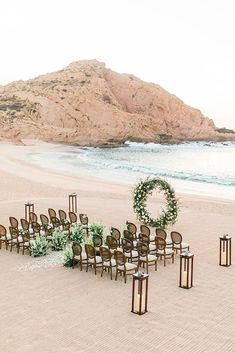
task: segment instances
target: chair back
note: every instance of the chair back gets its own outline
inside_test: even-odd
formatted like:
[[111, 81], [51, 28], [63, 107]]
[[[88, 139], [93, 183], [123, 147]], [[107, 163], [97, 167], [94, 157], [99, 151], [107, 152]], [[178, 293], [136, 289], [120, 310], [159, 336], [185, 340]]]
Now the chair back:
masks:
[[18, 224], [19, 226], [18, 221], [15, 217], [11, 217], [10, 215], [9, 219], [10, 225], [12, 228], [18, 228]]
[[19, 231], [18, 228], [14, 228], [10, 226], [9, 228], [10, 234], [13, 240], [14, 239], [18, 239], [19, 235]]
[[40, 218], [41, 222], [44, 227], [44, 228], [48, 226], [49, 224], [49, 219], [46, 215], [42, 214], [41, 213]]
[[142, 233], [139, 233], [139, 238], [140, 242], [148, 244], [150, 243], [150, 236], [146, 234]]
[[103, 262], [107, 262], [111, 261], [112, 254], [108, 248], [101, 246], [100, 249], [100, 254]]
[[160, 228], [156, 228], [155, 232], [157, 237], [159, 237], [166, 240], [167, 236], [167, 234], [165, 230]]
[[127, 239], [128, 239], [133, 242], [134, 240], [134, 235], [128, 230], [124, 230], [123, 233], [123, 237]]
[[48, 212], [50, 220], [50, 222], [52, 218], [55, 217], [56, 217], [56, 211], [54, 209], [50, 208], [48, 208]]
[[182, 235], [179, 233], [175, 231], [172, 231], [171, 233], [171, 237], [173, 244], [181, 244], [182, 242]]
[[137, 228], [135, 224], [128, 221], [126, 222], [127, 230], [129, 231], [133, 234], [134, 238], [136, 238]]
[[77, 217], [76, 213], [75, 213], [71, 211], [69, 213], [69, 219], [71, 224], [76, 223], [77, 223]]
[[103, 244], [103, 238], [101, 236], [97, 235], [93, 238], [93, 243], [94, 247], [98, 248], [96, 247], [101, 247]]
[[88, 259], [94, 259], [96, 255], [96, 252], [95, 247], [89, 244], [85, 244], [85, 251]]
[[122, 248], [124, 253], [131, 253], [131, 252], [133, 249], [133, 245], [132, 241], [128, 240], [130, 239], [122, 238]]
[[33, 222], [32, 223], [32, 227], [34, 234], [40, 233], [41, 229], [41, 227], [39, 223], [35, 221]]
[[79, 214], [79, 218], [82, 225], [88, 225], [88, 218], [86, 214]]
[[108, 247], [108, 248], [113, 250], [117, 249], [118, 245], [118, 242], [116, 238], [112, 236], [107, 236], [106, 239], [106, 243]]
[[148, 254], [149, 253], [149, 249], [148, 244], [147, 244], [143, 242], [139, 241], [138, 243], [137, 241], [137, 246], [136, 246], [138, 254], [141, 257], [146, 257]]
[[72, 243], [72, 247], [73, 255], [76, 256], [80, 256], [82, 253], [82, 247], [79, 243], [75, 242]]
[[37, 214], [33, 212], [29, 212], [29, 221], [30, 223], [35, 222], [39, 221], [38, 220]]
[[140, 225], [140, 232], [142, 233], [150, 236], [150, 228], [145, 225]]
[[57, 228], [61, 225], [60, 221], [57, 217], [53, 217], [52, 216], [51, 221], [53, 228]]
[[25, 219], [21, 218], [23, 219], [20, 219], [21, 225], [23, 230], [27, 232], [28, 230], [29, 232], [29, 222]]
[[116, 239], [120, 245], [120, 241], [121, 235], [120, 231], [116, 228], [111, 227], [111, 234], [115, 239], [116, 237]]
[[123, 252], [116, 250], [114, 251], [114, 255], [116, 262], [117, 266], [125, 266], [126, 262], [126, 257]]
[[158, 250], [165, 250], [166, 248], [166, 240], [160, 237], [155, 237], [155, 242], [157, 251]]
[[7, 232], [6, 228], [2, 225], [0, 225], [0, 238], [6, 238]]
[[59, 210], [58, 212], [60, 221], [62, 224], [64, 220], [65, 221], [67, 218], [66, 212], [64, 210], [60, 209]]

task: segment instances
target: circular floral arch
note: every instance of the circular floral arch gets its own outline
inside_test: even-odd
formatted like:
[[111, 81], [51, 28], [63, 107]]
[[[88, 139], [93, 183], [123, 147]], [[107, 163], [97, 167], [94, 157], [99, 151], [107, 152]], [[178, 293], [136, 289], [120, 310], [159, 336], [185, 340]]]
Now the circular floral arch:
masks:
[[[165, 228], [169, 225], [173, 225], [176, 221], [178, 214], [178, 206], [177, 201], [174, 190], [169, 183], [164, 180], [155, 178], [148, 178], [144, 180], [141, 180], [134, 189], [134, 200], [133, 207], [138, 219], [146, 225], [153, 227]], [[152, 194], [155, 189], [164, 192], [165, 197], [167, 205], [165, 210], [163, 209], [161, 214], [158, 219], [153, 219], [147, 209], [147, 200]]]

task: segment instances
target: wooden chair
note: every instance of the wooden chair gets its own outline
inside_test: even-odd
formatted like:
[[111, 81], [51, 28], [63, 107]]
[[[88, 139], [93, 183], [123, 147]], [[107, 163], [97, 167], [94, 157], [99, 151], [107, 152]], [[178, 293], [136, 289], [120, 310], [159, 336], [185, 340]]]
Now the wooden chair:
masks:
[[76, 224], [77, 222], [77, 217], [76, 213], [75, 213], [71, 211], [69, 213], [69, 219], [71, 224]]
[[150, 242], [150, 235], [148, 235], [143, 233], [139, 233], [139, 241], [148, 245], [149, 252], [156, 255], [156, 245], [151, 243]]
[[67, 215], [65, 211], [61, 209], [58, 210], [58, 211], [60, 222], [62, 225], [69, 222], [67, 219]]
[[115, 266], [116, 268], [116, 263], [115, 259], [112, 259], [112, 254], [110, 250], [106, 247], [101, 246], [100, 249], [100, 253], [102, 261], [102, 267], [101, 276], [102, 278], [104, 269], [108, 269], [108, 270], [110, 273], [111, 281], [112, 279], [112, 270]]
[[155, 266], [155, 272], [157, 269], [157, 260], [158, 260], [157, 256], [150, 254], [149, 253], [149, 245], [140, 241], [138, 242], [137, 243], [137, 249], [139, 257], [138, 267], [140, 267], [142, 263], [144, 268], [146, 264], [147, 274], [148, 272], [149, 265], [150, 266]]
[[33, 238], [34, 238], [38, 235], [45, 235], [45, 231], [43, 230], [42, 230], [41, 226], [38, 222], [34, 221], [31, 224], [33, 232]]
[[181, 254], [181, 252], [186, 250], [189, 251], [189, 244], [185, 242], [182, 241], [182, 235], [179, 233], [175, 231], [172, 231], [171, 234], [171, 238], [173, 246], [173, 250], [176, 251], [177, 254], [178, 250], [179, 250]]
[[[22, 218], [21, 217], [20, 221], [22, 229], [23, 232], [25, 233], [29, 233], [32, 238], [34, 234], [34, 232], [32, 228], [30, 228], [30, 221], [29, 223], [26, 219]], [[32, 227], [32, 222], [31, 225]]]
[[150, 238], [150, 242], [155, 242], [155, 236], [151, 236], [151, 232], [149, 227], [145, 225], [140, 225], [140, 233], [148, 235]]
[[164, 266], [166, 266], [166, 260], [167, 258], [171, 258], [172, 259], [172, 263], [174, 263], [174, 250], [172, 249], [167, 248], [166, 245], [167, 245], [165, 239], [159, 238], [161, 237], [157, 237], [155, 238], [156, 250], [156, 255], [159, 256], [160, 256], [161, 261], [163, 256], [164, 260]]
[[11, 217], [10, 215], [9, 219], [10, 225], [12, 228], [18, 229], [19, 227], [18, 221], [15, 217]]
[[118, 273], [119, 273], [124, 276], [124, 281], [126, 284], [127, 275], [132, 275], [138, 271], [138, 266], [135, 264], [127, 262], [126, 257], [123, 252], [116, 250], [115, 249], [114, 256], [114, 257], [116, 261], [116, 273], [115, 280], [117, 280]]
[[54, 209], [50, 208], [48, 208], [48, 212], [50, 221], [51, 223], [51, 219], [54, 217], [56, 217], [56, 211]]
[[2, 225], [0, 225], [0, 249], [2, 248], [2, 244], [5, 244], [6, 250], [8, 250], [8, 246], [12, 245], [11, 244], [12, 239], [10, 234], [7, 234], [7, 232], [6, 228]]
[[111, 236], [115, 237], [118, 242], [119, 247], [120, 245], [121, 233], [117, 228], [111, 227], [111, 233], [110, 231]]
[[51, 224], [50, 223], [49, 219], [46, 215], [42, 214], [40, 214], [41, 225], [41, 229], [45, 232], [46, 235], [47, 230], [51, 228], [53, 228]]
[[125, 255], [127, 259], [127, 261], [133, 263], [131, 262], [139, 261], [139, 257], [138, 252], [134, 250], [133, 243], [131, 240], [124, 238], [122, 238], [122, 248], [123, 252]]
[[128, 221], [126, 221], [127, 230], [131, 232], [133, 235], [136, 240], [137, 238], [137, 228], [135, 224]]
[[134, 236], [133, 233], [128, 230], [124, 230], [123, 233], [123, 237], [126, 239], [130, 240], [132, 242], [134, 250], [136, 247], [137, 241], [136, 241]]
[[32, 212], [30, 212], [29, 215], [29, 223], [31, 224], [33, 222], [38, 222], [38, 218], [36, 213]]
[[167, 239], [167, 234], [165, 230], [160, 228], [156, 228], [155, 230], [156, 236], [161, 238], [165, 240], [166, 242], [166, 246], [167, 248], [171, 248], [172, 250], [172, 241], [171, 239]]
[[79, 263], [80, 267], [81, 272], [82, 270], [82, 266], [87, 263], [87, 257], [86, 253], [82, 251], [82, 247], [79, 243], [75, 242], [73, 242], [72, 247], [73, 256], [72, 263], [72, 267], [74, 268], [76, 262]]
[[103, 244], [103, 238], [100, 236], [98, 235], [94, 237], [93, 240], [93, 244], [96, 250], [96, 252], [99, 252], [100, 250], [100, 248]]
[[[28, 232], [27, 234], [25, 233], [20, 234], [18, 229], [17, 228], [9, 227], [9, 229], [11, 236], [12, 240], [11, 245], [11, 252], [12, 250], [12, 246], [16, 245], [17, 252], [18, 254], [21, 247], [24, 255], [25, 248], [26, 249], [30, 249], [30, 235]], [[30, 253], [31, 255], [31, 250]]]
[[89, 230], [90, 226], [89, 228], [88, 218], [86, 214], [79, 214], [79, 218], [81, 225], [82, 223], [83, 228], [85, 231], [87, 236], [89, 236]]
[[119, 245], [118, 240], [114, 237], [110, 235], [106, 237], [106, 243], [111, 253], [114, 254], [114, 251], [117, 250], [122, 250], [119, 247]]
[[55, 229], [62, 229], [60, 221], [57, 217], [52, 217], [51, 219], [52, 227]]
[[94, 268], [95, 272], [95, 276], [96, 274], [97, 268], [102, 266], [102, 261], [101, 257], [96, 255], [96, 251], [95, 247], [89, 244], [85, 244], [85, 250], [87, 258], [87, 264], [86, 271], [87, 273], [88, 269], [89, 266]]

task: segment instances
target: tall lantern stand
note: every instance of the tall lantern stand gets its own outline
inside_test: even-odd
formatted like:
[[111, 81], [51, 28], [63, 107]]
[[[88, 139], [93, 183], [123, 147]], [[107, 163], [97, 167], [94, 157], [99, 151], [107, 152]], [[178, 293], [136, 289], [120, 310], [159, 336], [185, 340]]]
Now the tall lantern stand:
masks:
[[190, 289], [192, 286], [193, 288], [193, 264], [194, 256], [193, 254], [188, 252], [185, 252], [180, 254], [180, 270], [179, 287], [187, 289]]
[[77, 194], [75, 193], [73, 193], [69, 195], [69, 212], [72, 212], [77, 213]]
[[219, 261], [219, 265], [222, 266], [228, 267], [231, 266], [231, 241], [232, 237], [227, 235], [224, 235], [220, 237], [220, 246]]
[[149, 276], [150, 275], [139, 272], [133, 275], [132, 298], [132, 307], [131, 312], [140, 315], [146, 314], [147, 310], [148, 288], [148, 280]]
[[29, 217], [30, 212], [34, 212], [34, 204], [29, 202], [25, 204], [25, 218], [28, 222], [30, 218]]

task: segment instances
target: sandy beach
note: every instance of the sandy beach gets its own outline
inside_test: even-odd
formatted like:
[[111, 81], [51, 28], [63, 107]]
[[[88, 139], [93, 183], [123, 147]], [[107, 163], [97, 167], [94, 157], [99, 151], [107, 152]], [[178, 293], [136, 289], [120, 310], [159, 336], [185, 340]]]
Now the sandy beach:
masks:
[[[180, 212], [178, 220], [174, 227], [167, 229], [168, 234], [173, 229], [180, 232], [195, 256], [195, 286], [189, 290], [178, 288], [179, 268], [179, 255], [173, 265], [169, 260], [165, 268], [159, 261], [158, 272], [150, 268], [149, 291], [149, 312], [141, 317], [131, 314], [131, 277], [125, 285], [121, 277], [112, 282], [107, 274], [101, 279], [99, 270], [96, 277], [91, 270], [87, 273], [78, 269], [66, 269], [61, 264], [35, 269], [29, 267], [37, 260], [26, 255], [17, 254], [15, 250], [11, 253], [4, 249], [0, 250], [1, 283], [0, 290], [1, 295], [0, 306], [1, 313], [0, 328], [0, 353], [51, 353], [132, 352], [169, 353], [185, 352], [200, 353], [234, 352], [235, 340], [235, 284], [234, 280], [235, 270], [234, 266], [227, 268], [218, 266], [219, 236], [227, 233], [233, 236], [235, 232], [235, 200], [230, 200], [182, 193], [177, 195], [180, 201]], [[68, 210], [68, 195], [75, 191], [78, 195], [79, 213], [88, 213], [89, 222], [100, 221], [105, 225], [107, 235], [110, 225], [124, 230], [126, 219], [140, 225], [132, 209], [132, 184], [104, 180], [94, 177], [77, 176], [67, 173], [62, 173], [30, 164], [26, 157], [27, 153], [50, 148], [55, 150], [58, 146], [36, 141], [25, 141], [25, 145], [17, 145], [0, 142], [0, 175], [1, 179], [0, 194], [0, 224], [9, 227], [8, 216], [24, 217], [24, 204], [29, 201], [34, 202], [36, 214], [47, 213], [48, 207]], [[235, 259], [233, 252], [232, 259], [233, 264]], [[152, 199], [151, 207], [155, 207]]]

